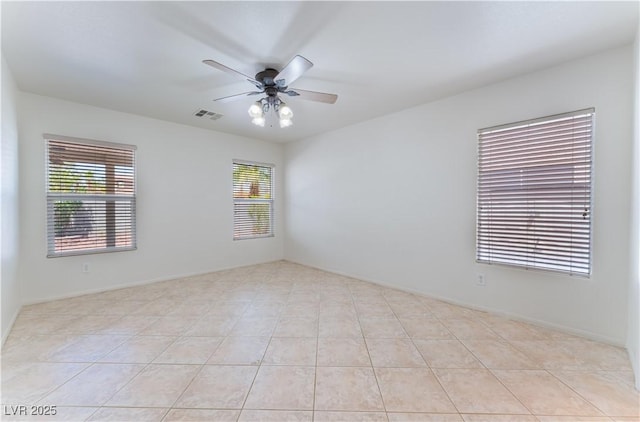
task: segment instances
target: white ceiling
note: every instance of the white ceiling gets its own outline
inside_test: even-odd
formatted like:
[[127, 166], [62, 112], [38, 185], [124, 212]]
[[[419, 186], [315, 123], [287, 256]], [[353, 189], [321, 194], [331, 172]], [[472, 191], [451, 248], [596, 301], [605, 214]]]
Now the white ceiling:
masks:
[[[362, 121], [620, 45], [631, 43], [638, 27], [638, 2], [597, 2], [2, 2], [2, 51], [21, 90], [194, 126], [278, 142], [292, 141]], [[268, 66], [280, 69], [297, 53], [312, 61], [315, 66], [290, 87], [339, 94], [338, 102], [332, 105], [284, 97], [294, 112], [294, 126], [282, 129], [276, 124], [262, 128], [251, 125], [247, 110], [256, 96], [229, 103], [215, 103], [211, 99], [253, 90], [252, 84], [201, 63], [210, 58], [251, 76]], [[194, 117], [193, 113], [202, 108], [225, 115], [216, 121]]]

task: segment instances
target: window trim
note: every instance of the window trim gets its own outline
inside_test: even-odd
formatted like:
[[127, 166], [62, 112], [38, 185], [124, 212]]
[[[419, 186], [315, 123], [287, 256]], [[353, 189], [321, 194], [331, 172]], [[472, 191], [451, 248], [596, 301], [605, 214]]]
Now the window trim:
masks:
[[[120, 252], [137, 250], [137, 146], [129, 144], [118, 143], [84, 138], [73, 137], [44, 133], [43, 136], [45, 143], [45, 174], [46, 230], [47, 258], [57, 258], [71, 256], [89, 255]], [[119, 149], [132, 151], [133, 157], [133, 192], [132, 196], [117, 195], [111, 194], [94, 194], [61, 193], [49, 191], [49, 179], [50, 175], [49, 166], [49, 141], [61, 141], [69, 143]], [[49, 211], [52, 204], [51, 200], [58, 198], [73, 198], [91, 201], [99, 201], [125, 199], [131, 202], [132, 209], [131, 238], [131, 246], [121, 247], [107, 247], [96, 249], [79, 249], [61, 252], [55, 252], [55, 243], [52, 244], [49, 237], [49, 229], [55, 224], [54, 217], [54, 213]]]
[[[232, 159], [231, 173], [232, 175], [231, 187], [232, 205], [232, 240], [237, 241], [275, 237], [275, 168], [275, 164], [262, 162], [237, 159]], [[249, 198], [235, 198], [233, 195], [234, 188], [233, 173], [233, 169], [234, 165], [244, 165], [260, 167], [267, 167], [271, 169], [271, 179], [270, 183], [271, 195], [271, 199]], [[270, 217], [270, 228], [269, 233], [265, 234], [239, 237], [235, 237], [235, 213], [236, 203], [254, 204], [267, 203], [271, 206], [269, 207]]]
[[[477, 134], [477, 146], [478, 150], [477, 161], [476, 212], [476, 263], [491, 265], [496, 265], [529, 270], [542, 271], [578, 277], [589, 278], [593, 271], [593, 221], [594, 214], [593, 210], [594, 194], [594, 158], [595, 154], [594, 141], [596, 128], [595, 115], [595, 107], [575, 111], [550, 115], [542, 117], [478, 129]], [[588, 176], [588, 210], [588, 234], [586, 271], [581, 271], [577, 268], [567, 264], [563, 269], [561, 264], [547, 264], [535, 261], [526, 264], [511, 262], [504, 258], [497, 261], [490, 258], [481, 258], [480, 239], [480, 210], [481, 152], [481, 135], [489, 132], [521, 127], [538, 123], [549, 122], [556, 120], [588, 115], [590, 119], [590, 131], [588, 140], [589, 152], [589, 171], [584, 173]]]

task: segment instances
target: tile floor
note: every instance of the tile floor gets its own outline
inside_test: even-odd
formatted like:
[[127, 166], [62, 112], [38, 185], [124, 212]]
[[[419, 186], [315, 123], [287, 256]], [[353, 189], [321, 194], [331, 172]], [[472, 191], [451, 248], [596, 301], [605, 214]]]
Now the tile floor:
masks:
[[388, 288], [282, 261], [28, 306], [20, 314], [2, 352], [2, 420], [30, 419], [10, 414], [24, 410], [45, 411], [55, 405], [56, 416], [30, 418], [34, 420], [99, 421], [363, 421], [543, 421], [639, 421], [639, 401], [626, 351], [618, 348]]

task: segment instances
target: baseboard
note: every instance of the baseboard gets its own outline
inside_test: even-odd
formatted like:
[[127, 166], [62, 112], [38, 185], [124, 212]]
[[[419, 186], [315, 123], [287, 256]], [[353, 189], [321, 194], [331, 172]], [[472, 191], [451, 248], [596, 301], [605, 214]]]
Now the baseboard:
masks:
[[438, 300], [455, 305], [465, 307], [470, 309], [489, 313], [517, 321], [523, 322], [543, 328], [551, 329], [618, 347], [626, 348], [626, 345], [617, 340], [591, 332], [532, 318], [522, 315], [482, 306], [453, 299], [426, 292], [416, 290], [391, 284], [385, 282], [347, 273], [341, 271], [328, 268], [323, 268], [288, 259], [286, 261], [339, 275], [369, 282], [384, 287], [391, 288], [420, 296]]
[[10, 334], [18, 316], [22, 308], [22, 306], [16, 310], [16, 311], [12, 317], [10, 322], [5, 332], [2, 332], [2, 336], [1, 340], [0, 347], [3, 347], [9, 335]]
[[283, 261], [280, 259], [275, 260], [264, 261], [236, 266], [225, 267], [201, 272], [188, 273], [161, 277], [140, 281], [131, 282], [114, 285], [104, 288], [88, 289], [56, 296], [28, 300], [23, 303], [23, 306], [33, 305], [58, 300], [73, 298], [81, 296], [99, 293], [133, 287], [137, 287], [165, 281], [169, 281], [183, 278], [200, 276], [212, 273], [223, 271], [236, 269], [275, 262]]
[[[155, 283], [189, 277], [199, 276], [211, 273], [233, 269], [238, 269], [250, 266], [282, 261], [289, 262], [347, 277], [358, 279], [378, 285], [442, 301], [448, 303], [492, 314], [546, 328], [552, 329], [619, 347], [626, 348], [626, 345], [616, 340], [587, 331], [561, 325], [495, 309], [440, 296], [436, 294], [416, 290], [352, 274], [329, 268], [324, 268], [289, 259], [260, 262], [238, 266], [226, 267], [208, 271], [167, 276], [137, 282], [125, 283], [105, 288], [90, 289], [49, 298], [43, 298], [25, 302], [23, 306], [64, 299], [126, 288], [146, 285]], [[10, 329], [7, 333], [3, 333], [2, 344], [7, 339]], [[19, 311], [13, 317], [10, 327], [12, 328]]]
[[629, 357], [635, 378], [635, 386], [636, 390], [640, 391], [640, 356], [634, 355], [634, 354], [631, 347], [627, 347], [627, 349]]

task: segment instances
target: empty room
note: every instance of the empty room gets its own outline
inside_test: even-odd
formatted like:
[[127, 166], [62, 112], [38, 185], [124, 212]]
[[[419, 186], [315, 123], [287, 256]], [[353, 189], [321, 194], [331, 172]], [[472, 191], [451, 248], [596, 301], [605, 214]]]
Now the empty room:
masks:
[[640, 4], [636, 1], [478, 2], [436, 1], [388, 2], [237, 1], [61, 2], [1, 1], [1, 181], [1, 420], [109, 421], [640, 422]]

